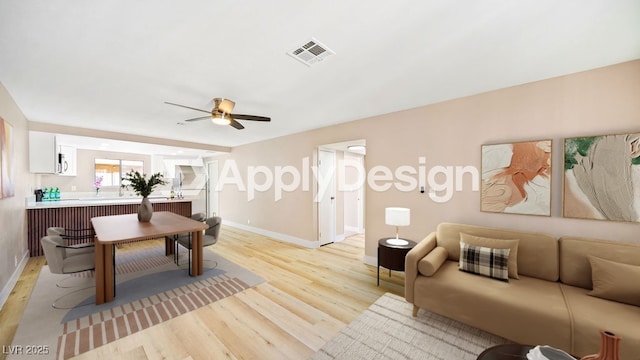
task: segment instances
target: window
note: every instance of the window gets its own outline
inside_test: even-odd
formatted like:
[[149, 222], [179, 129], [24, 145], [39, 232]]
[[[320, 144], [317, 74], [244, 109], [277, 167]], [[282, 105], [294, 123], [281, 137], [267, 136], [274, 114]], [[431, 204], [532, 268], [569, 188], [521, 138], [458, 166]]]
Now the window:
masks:
[[103, 159], [95, 159], [95, 178], [103, 177], [101, 185], [105, 187], [119, 187], [121, 179], [124, 173], [132, 170], [140, 172], [142, 175], [144, 172], [144, 162], [136, 160]]

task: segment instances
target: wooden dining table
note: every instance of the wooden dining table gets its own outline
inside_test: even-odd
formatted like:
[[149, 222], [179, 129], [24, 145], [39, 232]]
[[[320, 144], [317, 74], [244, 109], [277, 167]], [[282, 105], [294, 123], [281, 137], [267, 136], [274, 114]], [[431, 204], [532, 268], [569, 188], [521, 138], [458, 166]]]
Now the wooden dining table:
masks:
[[[95, 240], [95, 276], [96, 282], [95, 301], [97, 305], [112, 301], [115, 295], [114, 263], [115, 245], [135, 241], [150, 240], [183, 233], [191, 233], [192, 240], [191, 275], [195, 277], [203, 274], [203, 266], [202, 231], [208, 228], [207, 224], [171, 212], [164, 211], [160, 212], [154, 212], [150, 222], [139, 222], [136, 214], [101, 216], [91, 218], [91, 222], [96, 235]], [[167, 245], [167, 253], [169, 250], [170, 245]]]

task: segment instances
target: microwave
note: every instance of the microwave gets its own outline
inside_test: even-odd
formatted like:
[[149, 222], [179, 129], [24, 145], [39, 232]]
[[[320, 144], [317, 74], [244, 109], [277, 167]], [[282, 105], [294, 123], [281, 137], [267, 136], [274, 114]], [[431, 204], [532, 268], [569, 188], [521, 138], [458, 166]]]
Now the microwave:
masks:
[[68, 174], [70, 171], [69, 163], [67, 161], [64, 154], [60, 152], [59, 151], [57, 158], [57, 173], [60, 174]]

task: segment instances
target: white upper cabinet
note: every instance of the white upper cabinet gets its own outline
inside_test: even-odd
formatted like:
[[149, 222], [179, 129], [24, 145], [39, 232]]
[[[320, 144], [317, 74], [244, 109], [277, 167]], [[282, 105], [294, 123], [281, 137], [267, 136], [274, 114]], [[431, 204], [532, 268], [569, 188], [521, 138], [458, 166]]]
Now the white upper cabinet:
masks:
[[31, 173], [51, 174], [55, 174], [67, 176], [77, 176], [76, 155], [77, 151], [75, 147], [63, 145], [59, 145], [55, 134], [35, 131], [29, 131], [29, 169]]
[[29, 131], [29, 168], [31, 173], [55, 174], [57, 171], [56, 144], [55, 134], [41, 132]]

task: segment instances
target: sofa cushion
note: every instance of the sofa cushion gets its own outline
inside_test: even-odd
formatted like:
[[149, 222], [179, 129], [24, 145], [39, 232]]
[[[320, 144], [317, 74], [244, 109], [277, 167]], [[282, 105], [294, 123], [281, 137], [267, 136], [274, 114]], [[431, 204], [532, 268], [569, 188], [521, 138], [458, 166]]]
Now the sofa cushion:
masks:
[[436, 247], [418, 262], [418, 270], [421, 275], [428, 276], [432, 276], [446, 260], [448, 255], [447, 251], [442, 247]]
[[459, 270], [485, 276], [504, 281], [508, 281], [508, 262], [510, 249], [498, 249], [471, 245], [461, 242], [460, 245], [460, 251]]
[[600, 258], [632, 265], [640, 266], [640, 244], [634, 244], [603, 240], [592, 239], [573, 237], [562, 237], [560, 240], [560, 279], [563, 283], [587, 289], [592, 289], [591, 267], [588, 257], [590, 255], [596, 255]]
[[518, 279], [518, 270], [517, 263], [518, 247], [519, 239], [499, 239], [476, 236], [465, 233], [460, 233], [461, 241], [468, 244], [478, 246], [500, 249], [510, 249], [508, 265], [509, 277], [512, 278]]
[[589, 295], [633, 305], [640, 306], [640, 266], [635, 266], [602, 259], [594, 256], [588, 256], [591, 266], [593, 289]]
[[521, 275], [518, 281], [503, 282], [459, 271], [457, 262], [447, 260], [432, 277], [418, 276], [415, 282], [414, 293], [414, 304], [422, 308], [427, 309], [477, 328], [505, 337], [512, 341], [524, 344], [545, 344], [566, 350], [571, 346], [571, 326], [568, 312], [558, 283], [538, 279]]
[[586, 295], [590, 290], [577, 287], [562, 285], [567, 305], [573, 320], [574, 342], [571, 353], [580, 357], [598, 352], [600, 348], [600, 330], [610, 331], [623, 339], [619, 342], [620, 350], [620, 359], [640, 360], [640, 331], [637, 330], [640, 323], [640, 307], [603, 299]]
[[557, 281], [559, 272], [558, 259], [558, 245], [557, 238], [553, 236], [541, 233], [517, 231], [469, 225], [448, 223], [442, 223], [438, 225], [436, 237], [438, 246], [442, 246], [446, 248], [449, 255], [449, 259], [457, 262], [459, 259], [459, 250], [460, 232], [476, 236], [499, 239], [519, 239], [517, 262], [519, 276], [525, 275], [551, 281]]

